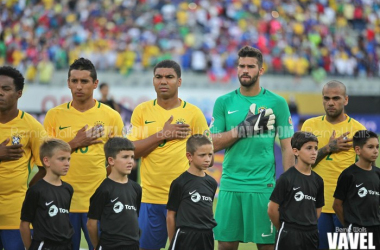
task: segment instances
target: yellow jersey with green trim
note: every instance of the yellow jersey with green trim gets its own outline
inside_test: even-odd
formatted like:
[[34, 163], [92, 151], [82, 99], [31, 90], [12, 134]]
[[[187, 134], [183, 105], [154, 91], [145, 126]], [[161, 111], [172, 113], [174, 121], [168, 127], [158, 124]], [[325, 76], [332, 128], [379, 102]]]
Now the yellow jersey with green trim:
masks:
[[23, 111], [19, 110], [18, 116], [12, 120], [4, 124], [0, 123], [0, 143], [9, 138], [10, 140], [7, 146], [14, 144], [22, 144], [24, 152], [20, 159], [11, 161], [0, 161], [0, 230], [9, 229], [19, 229], [21, 209], [28, 186], [27, 184], [29, 175], [34, 165], [42, 166], [39, 155], [40, 146], [46, 136], [46, 132], [41, 124], [31, 115]]
[[[324, 181], [324, 187], [325, 205], [322, 209], [322, 213], [335, 213], [332, 207], [334, 199], [333, 195], [336, 187], [338, 178], [342, 171], [351, 165], [356, 162], [356, 153], [352, 147], [349, 151], [341, 151], [337, 153], [333, 153], [329, 154], [316, 165], [313, 169], [316, 173], [322, 177]], [[306, 120], [302, 127], [302, 131], [310, 132], [317, 136], [318, 142], [318, 147], [321, 148], [327, 145], [334, 129], [336, 133], [336, 139], [346, 132], [350, 132], [347, 137], [352, 139], [355, 133], [359, 130], [365, 130], [364, 126], [354, 119], [346, 115], [346, 119], [338, 124], [332, 124], [327, 121], [324, 115]]]
[[[178, 139], [164, 142], [148, 155], [142, 158], [140, 170], [141, 175], [142, 197], [142, 202], [156, 204], [166, 204], [168, 199], [168, 195], [171, 182], [181, 174], [188, 169], [189, 165], [186, 155], [186, 145], [187, 139]], [[157, 104], [157, 100], [150, 100], [139, 105], [134, 109], [131, 120], [131, 126], [128, 132], [127, 138], [133, 141], [145, 139], [154, 134], [162, 130], [165, 124], [172, 115], [173, 117], [173, 123], [181, 124], [184, 123], [190, 125], [191, 130], [191, 134], [204, 134], [210, 138], [210, 134], [207, 122], [201, 110], [196, 106], [181, 100], [181, 106], [170, 110], [166, 110]]]
[[84, 213], [88, 212], [89, 206], [89, 201], [91, 196], [106, 177], [106, 160], [104, 152], [104, 144], [110, 137], [117, 136], [122, 136], [123, 124], [122, 118], [116, 111], [105, 105], [95, 100], [95, 106], [85, 112], [81, 112], [72, 107], [71, 102], [60, 105], [48, 111], [44, 121], [45, 128], [49, 136], [61, 139], [67, 142], [73, 140], [79, 130], [88, 124], [88, 129], [95, 127], [104, 127], [104, 136], [99, 139], [103, 142], [76, 149], [71, 155], [70, 168], [66, 176], [62, 176], [62, 180], [72, 185], [74, 189], [74, 194], [72, 199], [70, 211], [73, 212]]

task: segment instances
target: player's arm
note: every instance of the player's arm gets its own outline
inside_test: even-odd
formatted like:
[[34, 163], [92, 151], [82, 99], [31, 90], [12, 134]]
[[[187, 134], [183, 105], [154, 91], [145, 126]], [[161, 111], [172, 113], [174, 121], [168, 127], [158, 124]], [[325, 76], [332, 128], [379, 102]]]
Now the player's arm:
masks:
[[98, 234], [98, 220], [93, 219], [89, 218], [88, 217], [87, 226], [87, 227], [91, 242], [94, 247], [96, 247], [97, 246], [99, 241]]
[[345, 226], [344, 215], [343, 205], [343, 201], [339, 199], [335, 198], [334, 201], [333, 205], [333, 209], [335, 212], [339, 220], [343, 226]]
[[280, 221], [279, 206], [280, 205], [272, 201], [270, 201], [268, 205], [268, 210], [267, 210], [269, 217], [273, 224], [276, 228], [278, 231], [279, 229], [281, 224]]
[[29, 248], [31, 244], [32, 239], [31, 237], [30, 222], [26, 221], [21, 221], [20, 224], [20, 230], [21, 236], [25, 249], [29, 249]]
[[176, 212], [171, 210], [167, 210], [167, 219], [166, 217], [167, 228], [169, 240], [169, 242], [171, 242], [174, 236], [175, 232], [176, 225], [175, 222], [175, 218]]
[[351, 138], [347, 138], [347, 136], [350, 132], [343, 133], [340, 137], [336, 138], [335, 139], [336, 133], [334, 129], [328, 143], [328, 144], [318, 150], [318, 152], [315, 164], [311, 167], [315, 167], [321, 160], [325, 158], [328, 154], [335, 153], [342, 151], [346, 151], [352, 148], [352, 140]]
[[42, 166], [36, 166], [38, 167], [38, 171], [34, 176], [31, 181], [30, 180], [29, 187], [30, 187], [34, 185], [36, 183], [46, 175], [46, 169]]
[[190, 126], [187, 124], [172, 124], [173, 116], [171, 116], [165, 123], [163, 129], [160, 131], [144, 139], [140, 140], [133, 141], [135, 148], [135, 159], [146, 156], [154, 150], [161, 144], [166, 141], [177, 139], [186, 139], [190, 132]]
[[291, 145], [291, 138], [284, 138], [286, 139], [281, 139], [280, 142], [282, 155], [282, 159], [283, 167], [284, 171], [288, 170], [291, 167], [295, 165], [295, 159]]
[[317, 213], [317, 219], [319, 219], [320, 215], [321, 215], [322, 207], [316, 209]]
[[213, 134], [211, 135], [214, 148], [214, 152], [216, 152], [229, 147], [231, 146], [240, 139], [238, 136], [238, 131], [237, 127], [234, 128], [226, 132], [219, 133]]

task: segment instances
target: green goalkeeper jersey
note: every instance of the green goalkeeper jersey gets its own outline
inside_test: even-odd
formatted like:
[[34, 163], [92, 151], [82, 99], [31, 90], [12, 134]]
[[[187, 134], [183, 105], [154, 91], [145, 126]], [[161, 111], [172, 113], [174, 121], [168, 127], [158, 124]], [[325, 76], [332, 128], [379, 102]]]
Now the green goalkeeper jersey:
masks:
[[212, 122], [210, 126], [211, 133], [215, 134], [225, 132], [232, 129], [245, 119], [251, 104], [256, 104], [255, 114], [271, 107], [275, 115], [275, 130], [262, 133], [262, 134], [240, 139], [230, 147], [226, 148], [221, 181], [220, 190], [240, 192], [272, 192], [275, 184], [275, 168], [274, 141], [277, 133], [280, 139], [285, 139], [291, 137], [294, 132], [288, 105], [284, 98], [261, 87], [260, 93], [255, 96], [243, 96], [238, 89], [220, 97], [216, 101], [214, 106]]

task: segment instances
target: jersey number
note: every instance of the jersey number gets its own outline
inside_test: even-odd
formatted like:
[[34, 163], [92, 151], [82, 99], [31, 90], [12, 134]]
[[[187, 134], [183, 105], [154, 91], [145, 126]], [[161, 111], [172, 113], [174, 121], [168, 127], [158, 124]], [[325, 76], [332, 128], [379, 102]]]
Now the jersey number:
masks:
[[[79, 151], [83, 154], [87, 153], [88, 151], [88, 146], [87, 146], [83, 148], [79, 148]], [[76, 153], [78, 153], [78, 149], [77, 149], [73, 151]]]
[[333, 159], [332, 157], [331, 159], [331, 154], [333, 153], [329, 153], [326, 158], [326, 160], [332, 161]]

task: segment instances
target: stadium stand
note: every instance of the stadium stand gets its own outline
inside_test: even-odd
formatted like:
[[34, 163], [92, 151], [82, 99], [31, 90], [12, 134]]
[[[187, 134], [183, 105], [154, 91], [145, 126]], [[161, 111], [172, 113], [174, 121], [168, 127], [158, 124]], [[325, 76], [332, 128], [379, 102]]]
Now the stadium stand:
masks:
[[347, 76], [378, 77], [380, 64], [380, 0], [321, 0], [315, 1], [301, 0], [271, 1], [267, 0], [237, 1], [232, 0], [216, 1], [120, 0], [91, 1], [87, 0], [34, 0], [24, 1], [9, 0], [0, 2], [0, 65], [9, 64], [18, 68], [31, 83], [38, 77], [40, 83], [50, 84], [53, 70], [65, 69], [76, 58], [83, 56], [89, 58], [99, 70], [116, 71], [123, 75], [149, 68], [162, 59], [171, 59], [181, 62], [182, 69], [199, 73], [207, 72], [210, 81], [230, 83], [231, 76], [235, 73], [236, 49], [246, 44], [255, 46], [263, 52], [266, 70], [273, 74], [301, 76], [311, 75], [316, 82], [323, 82], [326, 75]]

